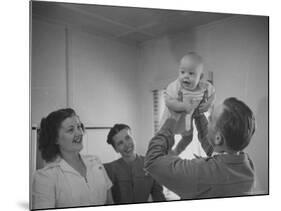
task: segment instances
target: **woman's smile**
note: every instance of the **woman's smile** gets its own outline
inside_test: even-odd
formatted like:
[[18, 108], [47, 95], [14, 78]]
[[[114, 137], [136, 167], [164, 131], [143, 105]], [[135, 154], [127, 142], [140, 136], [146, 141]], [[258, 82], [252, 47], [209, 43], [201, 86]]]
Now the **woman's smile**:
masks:
[[79, 138], [75, 138], [73, 141], [73, 143], [80, 144], [82, 143], [83, 137], [77, 137]]
[[132, 152], [133, 152], [134, 148], [135, 147], [131, 146], [127, 148], [123, 151], [128, 154]]

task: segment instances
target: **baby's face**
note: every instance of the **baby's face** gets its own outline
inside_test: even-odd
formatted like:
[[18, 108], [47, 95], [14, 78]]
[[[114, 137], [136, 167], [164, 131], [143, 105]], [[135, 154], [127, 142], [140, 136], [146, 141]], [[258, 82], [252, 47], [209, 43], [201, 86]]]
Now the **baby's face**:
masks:
[[203, 64], [198, 62], [197, 60], [191, 57], [186, 57], [181, 60], [179, 68], [179, 79], [181, 84], [184, 89], [190, 90], [194, 90], [197, 86], [200, 80], [201, 76], [203, 72]]

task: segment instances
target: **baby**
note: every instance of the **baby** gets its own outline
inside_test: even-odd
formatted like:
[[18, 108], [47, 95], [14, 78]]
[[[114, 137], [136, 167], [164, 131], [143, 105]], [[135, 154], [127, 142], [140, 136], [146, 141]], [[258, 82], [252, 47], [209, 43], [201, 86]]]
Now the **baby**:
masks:
[[191, 116], [193, 112], [199, 105], [199, 103], [206, 112], [214, 101], [215, 91], [213, 86], [208, 82], [203, 80], [203, 62], [201, 56], [194, 52], [190, 52], [181, 59], [179, 67], [179, 75], [177, 79], [168, 85], [166, 89], [164, 94], [166, 107], [165, 108], [160, 125], [163, 125], [166, 119], [170, 116], [170, 112], [184, 112], [179, 120], [176, 125], [175, 130], [175, 134], [179, 134], [182, 135], [182, 139], [189, 139], [189, 143], [191, 141], [188, 133], [192, 125], [192, 120]]

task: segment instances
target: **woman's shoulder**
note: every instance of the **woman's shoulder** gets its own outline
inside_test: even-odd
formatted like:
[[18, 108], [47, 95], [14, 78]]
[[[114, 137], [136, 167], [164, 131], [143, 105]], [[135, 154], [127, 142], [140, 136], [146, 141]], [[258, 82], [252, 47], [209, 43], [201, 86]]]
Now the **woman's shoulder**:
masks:
[[54, 174], [55, 170], [56, 172], [57, 170], [60, 165], [60, 163], [61, 159], [59, 158], [58, 157], [55, 161], [46, 163], [44, 167], [40, 169], [38, 169], [35, 173], [35, 175], [50, 175], [50, 176]]
[[45, 181], [47, 182], [54, 181], [55, 183], [58, 173], [58, 164], [53, 162], [45, 165], [46, 166], [42, 168], [37, 170], [33, 173], [33, 178], [35, 182], [37, 182], [36, 181], [41, 183]]
[[95, 155], [91, 154], [81, 154], [81, 157], [86, 160], [96, 162], [101, 162], [99, 157]]
[[94, 166], [98, 165], [96, 166], [101, 166], [103, 165], [99, 157], [95, 155], [89, 154], [84, 155], [86, 154], [82, 155], [81, 156], [83, 160], [86, 164], [87, 165]]
[[117, 171], [124, 166], [124, 162], [122, 158], [120, 158], [106, 163], [104, 163], [104, 166], [106, 170], [109, 174], [113, 174], [112, 173]]

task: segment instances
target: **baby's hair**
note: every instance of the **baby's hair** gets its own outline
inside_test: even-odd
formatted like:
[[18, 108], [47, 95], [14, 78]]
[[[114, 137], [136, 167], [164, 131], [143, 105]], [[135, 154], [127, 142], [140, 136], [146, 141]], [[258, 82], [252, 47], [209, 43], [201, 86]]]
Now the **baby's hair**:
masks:
[[183, 56], [181, 60], [182, 60], [189, 57], [190, 58], [195, 59], [199, 64], [203, 64], [203, 58], [197, 53], [193, 51], [191, 51], [189, 52]]

